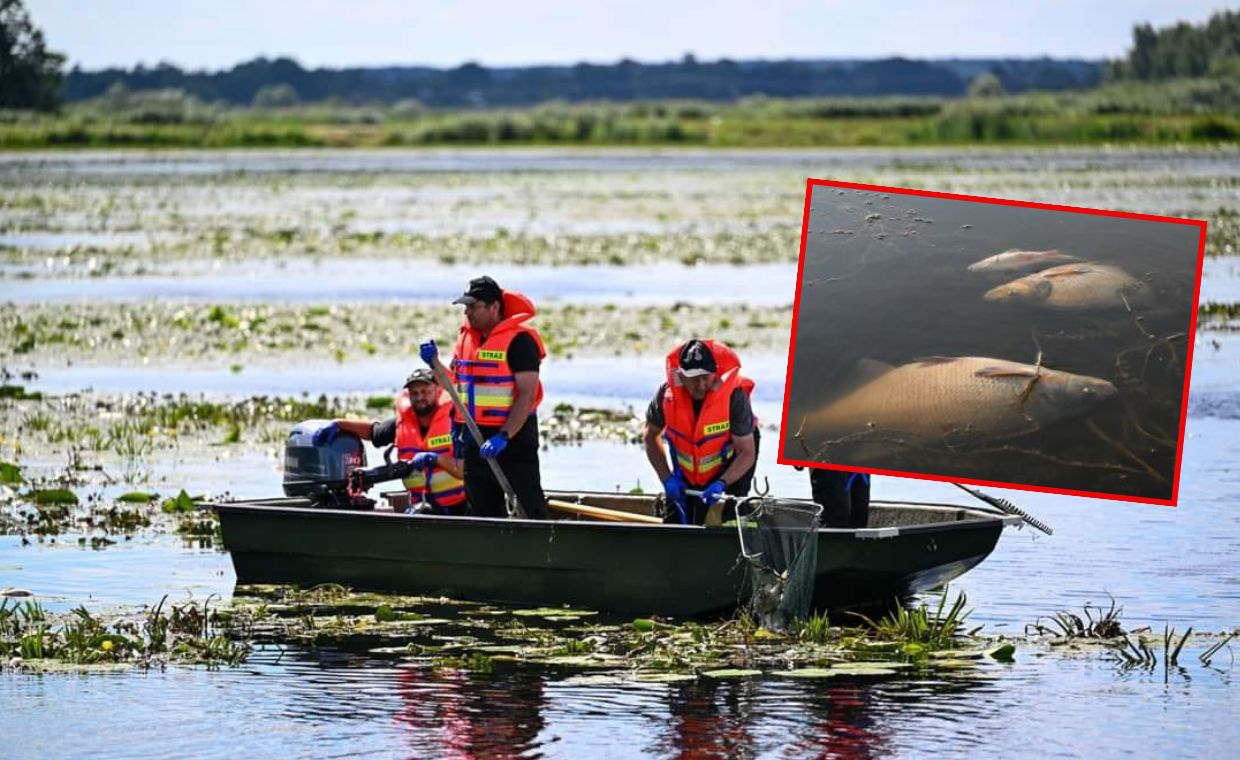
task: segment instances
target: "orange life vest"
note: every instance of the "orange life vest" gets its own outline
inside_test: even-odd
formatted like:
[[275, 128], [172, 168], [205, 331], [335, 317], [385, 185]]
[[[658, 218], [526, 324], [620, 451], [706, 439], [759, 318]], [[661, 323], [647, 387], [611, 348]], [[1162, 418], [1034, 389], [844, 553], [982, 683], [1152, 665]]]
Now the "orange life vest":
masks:
[[[532, 302], [524, 295], [506, 290], [503, 295], [504, 319], [498, 323], [484, 341], [478, 331], [469, 326], [468, 320], [462, 325], [454, 353], [453, 366], [458, 391], [479, 426], [499, 426], [507, 419], [516, 395], [515, 377], [507, 361], [509, 347], [513, 339], [521, 333], [529, 334], [535, 340], [540, 360], [547, 354], [537, 330], [522, 324], [535, 316], [536, 310]], [[540, 380], [531, 410], [535, 410], [543, 398], [543, 388]]]
[[730, 429], [730, 401], [733, 391], [739, 387], [748, 395], [752, 393], [754, 381], [740, 375], [740, 359], [734, 351], [719, 341], [701, 341], [710, 349], [716, 363], [718, 379], [703, 401], [699, 412], [695, 416], [693, 401], [685, 387], [680, 372], [679, 356], [684, 344], [678, 345], [666, 358], [667, 389], [661, 401], [666, 428], [665, 435], [671, 449], [676, 469], [681, 473], [687, 483], [698, 488], [704, 487], [720, 476], [732, 455], [732, 435]]
[[[451, 456], [452, 446], [450, 413], [452, 406], [445, 393], [441, 391], [437, 406], [433, 413], [427, 432], [423, 436], [407, 390], [403, 390], [396, 398], [397, 424], [395, 438], [398, 460], [410, 460], [419, 453], [434, 452], [444, 456]], [[455, 507], [464, 503], [466, 496], [463, 482], [437, 463], [431, 468], [429, 490], [425, 470], [417, 470], [403, 481], [412, 498], [419, 501], [425, 496], [436, 507]]]

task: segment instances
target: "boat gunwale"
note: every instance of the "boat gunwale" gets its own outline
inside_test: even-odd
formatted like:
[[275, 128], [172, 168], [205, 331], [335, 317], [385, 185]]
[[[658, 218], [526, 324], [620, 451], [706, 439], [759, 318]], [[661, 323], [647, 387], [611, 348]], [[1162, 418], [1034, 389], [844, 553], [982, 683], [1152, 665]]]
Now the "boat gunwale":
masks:
[[[546, 527], [574, 530], [589, 529], [616, 531], [647, 530], [668, 530], [681, 531], [688, 535], [714, 536], [724, 532], [734, 532], [734, 526], [707, 527], [698, 525], [660, 524], [563, 519], [557, 520], [421, 514], [413, 515], [386, 511], [333, 509], [305, 506], [269, 504], [283, 499], [303, 501], [304, 497], [277, 497], [221, 502], [200, 501], [202, 506], [221, 512], [276, 514], [325, 517], [335, 520], [382, 519], [414, 519], [435, 524], [486, 527], [507, 527], [525, 530], [540, 530]], [[828, 536], [851, 536], [859, 540], [876, 540], [903, 535], [961, 530], [992, 529], [997, 522], [1000, 528], [1019, 524], [1019, 518], [961, 505], [910, 502], [876, 501], [871, 505], [885, 507], [923, 509], [939, 512], [948, 510], [963, 511], [972, 516], [964, 519], [868, 528], [817, 528], [816, 534]], [[887, 536], [879, 535], [880, 531], [892, 529], [897, 531]]]

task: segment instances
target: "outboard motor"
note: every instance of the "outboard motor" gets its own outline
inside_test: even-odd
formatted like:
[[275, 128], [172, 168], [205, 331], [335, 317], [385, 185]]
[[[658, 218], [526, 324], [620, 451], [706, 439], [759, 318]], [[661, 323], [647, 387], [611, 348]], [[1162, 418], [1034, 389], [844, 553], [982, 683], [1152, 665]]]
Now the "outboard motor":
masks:
[[372, 510], [375, 502], [359, 493], [354, 493], [350, 486], [351, 473], [365, 465], [365, 451], [361, 440], [353, 434], [341, 430], [330, 442], [315, 446], [314, 440], [315, 433], [331, 424], [329, 420], [307, 420], [296, 425], [286, 441], [283, 486], [285, 495], [291, 497], [309, 497], [319, 508]]

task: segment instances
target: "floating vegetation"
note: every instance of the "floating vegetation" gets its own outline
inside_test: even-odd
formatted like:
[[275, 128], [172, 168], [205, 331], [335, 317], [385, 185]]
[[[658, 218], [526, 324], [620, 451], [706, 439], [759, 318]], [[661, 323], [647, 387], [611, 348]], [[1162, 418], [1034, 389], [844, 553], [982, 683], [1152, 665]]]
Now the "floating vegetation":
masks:
[[[318, 317], [317, 307], [291, 304], [190, 304], [162, 301], [0, 304], [0, 356], [16, 353], [33, 362], [72, 360], [75, 364], [90, 361], [214, 361], [225, 367], [244, 356], [251, 363], [296, 355], [299, 361], [345, 361], [379, 355], [396, 359], [416, 356], [417, 336], [432, 335], [446, 341], [459, 329], [460, 313], [446, 305], [406, 304], [377, 320], [374, 304], [332, 305], [330, 318]], [[603, 305], [594, 307], [552, 303], [540, 306], [537, 325], [552, 356], [570, 358], [576, 355], [617, 355], [661, 351], [686, 334], [712, 334], [734, 346], [785, 344], [791, 321], [791, 293], [788, 306], [758, 306], [743, 304], [684, 306]], [[369, 349], [359, 349], [359, 334], [364, 336]], [[403, 378], [391, 378], [394, 389]]]
[[[440, 598], [354, 593], [334, 584], [305, 590], [279, 586], [239, 587], [227, 620], [235, 634], [260, 643], [363, 648], [371, 654], [397, 656], [423, 666], [489, 672], [497, 667], [521, 666], [614, 671], [627, 679], [667, 683], [696, 678], [731, 679], [785, 674], [795, 678], [830, 677], [876, 677], [956, 668], [972, 657], [1010, 663], [1016, 646], [1009, 642], [994, 643], [961, 633], [959, 622], [964, 616], [961, 600], [935, 619], [927, 644], [886, 636], [892, 632], [885, 627], [831, 627], [823, 615], [799, 623], [796, 634], [784, 634], [760, 628], [748, 616], [714, 622], [676, 622], [642, 617], [622, 623], [593, 611], [566, 607], [508, 608], [466, 603]], [[940, 644], [955, 657], [934, 657]], [[923, 607], [909, 614], [932, 619]]]
[[65, 488], [54, 488], [52, 489], [40, 489], [32, 491], [25, 496], [39, 507], [47, 506], [76, 505], [80, 502], [75, 492]]
[[149, 504], [159, 499], [158, 494], [136, 491], [124, 493], [116, 498], [118, 502], [126, 503]]
[[165, 597], [158, 604], [135, 614], [124, 615], [110, 623], [81, 605], [65, 615], [51, 615], [34, 599], [11, 605], [9, 599], [0, 599], [0, 669], [45, 670], [64, 665], [86, 668], [108, 664], [122, 664], [140, 668], [163, 667], [171, 662], [206, 665], [210, 667], [241, 664], [248, 656], [252, 648], [245, 642], [226, 636], [219, 631], [210, 598], [201, 603], [190, 600], [170, 605]]
[[1123, 611], [1123, 607], [1118, 607], [1115, 599], [1111, 597], [1110, 607], [1105, 611], [1087, 602], [1083, 607], [1083, 617], [1069, 611], [1058, 612], [1047, 618], [1047, 625], [1042, 624], [1043, 618], [1039, 618], [1030, 626], [1025, 627], [1027, 634], [1031, 628], [1036, 634], [1056, 636], [1062, 640], [1087, 639], [1108, 640], [1127, 635], [1120, 622], [1120, 617]]
[[25, 482], [21, 473], [21, 469], [18, 465], [7, 462], [0, 462], [0, 485], [19, 486]]

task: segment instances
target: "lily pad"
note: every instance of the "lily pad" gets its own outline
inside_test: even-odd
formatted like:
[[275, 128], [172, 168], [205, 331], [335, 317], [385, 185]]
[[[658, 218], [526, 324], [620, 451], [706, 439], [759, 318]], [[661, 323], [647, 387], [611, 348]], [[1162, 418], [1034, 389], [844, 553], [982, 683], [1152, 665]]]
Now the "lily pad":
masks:
[[774, 671], [773, 674], [780, 677], [812, 679], [836, 677], [846, 675], [847, 671], [842, 671], [835, 668], [814, 668], [803, 668], [785, 671]]
[[410, 653], [410, 649], [406, 646], [388, 646], [386, 647], [376, 647], [368, 650], [369, 653], [379, 655], [405, 655]]
[[930, 665], [935, 668], [950, 669], [971, 669], [977, 667], [977, 662], [973, 660], [949, 659], [939, 659], [930, 661]]
[[814, 679], [821, 678], [856, 676], [890, 676], [898, 674], [902, 670], [911, 667], [909, 663], [885, 662], [853, 662], [849, 663], [839, 663], [828, 668], [812, 667], [800, 668], [784, 671], [774, 671], [773, 674], [782, 677]]
[[117, 497], [115, 501], [127, 503], [150, 503], [158, 499], [158, 494], [135, 491], [125, 493]]
[[600, 674], [591, 674], [587, 675], [577, 675], [566, 678], [559, 682], [561, 685], [584, 686], [595, 686], [618, 685], [625, 683], [626, 679], [618, 675]]
[[700, 675], [705, 677], [717, 679], [736, 678], [745, 678], [759, 676], [763, 675], [763, 671], [750, 669], [741, 669], [734, 668], [730, 669], [720, 669], [707, 671], [703, 671]]
[[631, 680], [643, 683], [677, 683], [688, 682], [697, 680], [697, 676], [693, 674], [683, 673], [659, 672], [642, 672], [632, 676]]
[[34, 490], [29, 495], [35, 504], [40, 506], [57, 505], [75, 505], [79, 503], [79, 499], [73, 491], [63, 488], [55, 488], [57, 489]]
[[557, 608], [545, 607], [540, 608], [513, 610], [512, 614], [517, 616], [526, 617], [541, 617], [551, 619], [577, 620], [584, 616], [591, 616], [599, 614], [595, 611], [582, 610], [567, 608]]
[[568, 655], [551, 657], [538, 661], [543, 664], [555, 666], [590, 668], [610, 668], [624, 665], [624, 658], [616, 656], [591, 654], [592, 655]]
[[25, 480], [22, 476], [20, 467], [14, 464], [6, 462], [0, 462], [0, 484], [7, 485], [21, 485]]
[[948, 649], [935, 651], [930, 653], [929, 657], [934, 660], [953, 659], [969, 660], [970, 659], [979, 659], [987, 653], [987, 650], [981, 649]]
[[1014, 653], [1016, 648], [1011, 642], [1002, 644], [987, 652], [988, 656], [1000, 662], [1010, 663], [1014, 661]]

